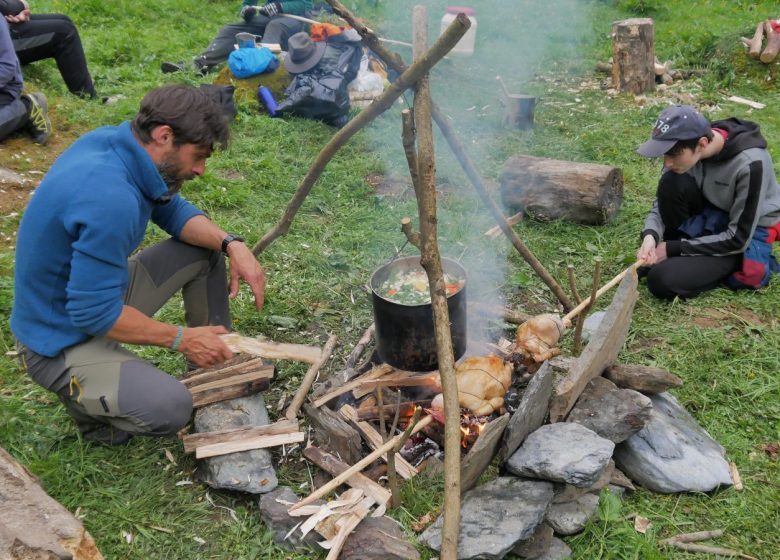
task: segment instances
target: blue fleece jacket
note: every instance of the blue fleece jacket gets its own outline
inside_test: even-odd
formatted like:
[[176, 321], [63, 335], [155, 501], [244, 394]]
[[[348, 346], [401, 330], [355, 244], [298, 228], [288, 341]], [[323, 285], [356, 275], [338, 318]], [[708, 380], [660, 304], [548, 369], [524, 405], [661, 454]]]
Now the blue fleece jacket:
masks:
[[81, 137], [56, 160], [34, 194], [25, 212], [17, 234], [14, 305], [11, 316], [11, 327], [16, 338], [33, 351], [48, 357], [57, 356], [63, 349], [109, 331], [120, 315], [128, 282], [127, 260], [143, 240], [149, 220], [176, 238], [186, 222], [202, 212], [177, 195], [165, 205], [153, 202], [168, 190], [153, 161], [134, 136], [128, 122], [116, 127], [102, 127]]

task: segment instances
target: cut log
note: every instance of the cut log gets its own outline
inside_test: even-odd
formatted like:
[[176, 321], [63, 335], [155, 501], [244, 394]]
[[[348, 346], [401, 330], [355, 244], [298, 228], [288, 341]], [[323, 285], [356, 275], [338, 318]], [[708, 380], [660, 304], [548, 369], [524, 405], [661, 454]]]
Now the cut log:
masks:
[[260, 426], [248, 426], [218, 431], [189, 434], [182, 437], [182, 441], [185, 453], [190, 453], [195, 452], [198, 447], [233, 441], [238, 441], [250, 438], [273, 435], [285, 434], [297, 432], [299, 428], [298, 422], [284, 419], [268, 425]]
[[767, 64], [774, 61], [780, 51], [780, 33], [775, 32], [771, 23], [768, 19], [763, 26], [766, 34], [767, 39], [766, 46], [760, 56], [760, 61]]
[[0, 447], [0, 532], [0, 558], [17, 559], [49, 559], [102, 560], [103, 558], [92, 537], [85, 529], [80, 521], [63, 506], [47, 495], [33, 476], [6, 451]]
[[212, 457], [242, 451], [272, 447], [301, 442], [306, 438], [304, 432], [293, 432], [274, 435], [266, 435], [257, 437], [247, 438], [235, 441], [230, 441], [197, 447], [195, 453], [197, 459]]
[[[348, 405], [344, 405], [339, 412], [343, 417], [353, 423], [363, 436], [368, 445], [374, 450], [380, 448], [385, 442], [381, 434], [368, 422], [359, 420], [357, 413], [354, 408]], [[416, 468], [399, 455], [396, 455], [395, 460], [397, 473], [407, 480], [412, 478], [419, 473]], [[388, 457], [384, 456], [381, 458], [386, 461]]]
[[321, 348], [299, 344], [279, 343], [261, 339], [241, 336], [236, 333], [221, 335], [222, 339], [233, 352], [242, 353], [277, 360], [289, 360], [300, 361], [312, 364], [317, 363], [321, 357]]
[[530, 217], [540, 221], [565, 220], [577, 223], [596, 225], [608, 223], [620, 211], [623, 195], [623, 174], [622, 169], [603, 165], [565, 161], [521, 155], [516, 155], [505, 162], [500, 179], [500, 187], [503, 204], [511, 211], [524, 213]]
[[654, 21], [649, 18], [633, 18], [625, 20], [614, 22], [612, 26], [613, 59], [612, 70], [613, 87], [619, 92], [631, 93], [635, 95], [655, 90], [654, 51]]
[[624, 277], [612, 302], [605, 312], [604, 318], [581, 355], [555, 389], [550, 407], [550, 423], [563, 421], [590, 380], [599, 375], [614, 361], [624, 344], [631, 321], [634, 305], [638, 296], [637, 289], [637, 274], [633, 271]]
[[[217, 389], [225, 389], [259, 381], [270, 381], [274, 374], [274, 366], [263, 366], [259, 369], [251, 372], [227, 376], [221, 379], [217, 379], [203, 383], [195, 384], [190, 384], [188, 387], [193, 396], [197, 394], [206, 392]], [[214, 374], [207, 374], [206, 375], [211, 376]]]
[[[348, 469], [350, 465], [340, 460], [333, 455], [315, 446], [309, 446], [302, 452], [305, 457], [324, 471], [334, 477], [339, 475]], [[391, 493], [386, 489], [363, 474], [358, 472], [345, 481], [349, 486], [363, 490], [367, 495], [372, 497], [379, 505], [387, 505], [391, 498]]]
[[239, 375], [260, 370], [268, 366], [263, 359], [246, 355], [239, 355], [219, 365], [194, 370], [184, 375], [180, 381], [190, 388], [195, 386], [230, 377], [234, 375]]
[[353, 464], [362, 458], [362, 441], [360, 435], [351, 425], [335, 412], [325, 407], [319, 409], [309, 404], [304, 404], [303, 408], [314, 429], [313, 439], [316, 444], [349, 464]]

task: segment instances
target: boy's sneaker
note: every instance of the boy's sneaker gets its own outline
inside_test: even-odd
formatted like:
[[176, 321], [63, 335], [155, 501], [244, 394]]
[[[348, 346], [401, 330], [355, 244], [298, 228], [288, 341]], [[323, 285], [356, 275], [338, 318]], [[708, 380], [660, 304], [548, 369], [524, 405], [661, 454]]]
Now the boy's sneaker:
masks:
[[202, 76], [206, 74], [208, 70], [201, 58], [199, 57], [190, 62], [161, 62], [161, 73], [173, 73], [191, 71], [196, 73]]
[[30, 105], [29, 114], [28, 130], [34, 142], [42, 145], [46, 144], [52, 131], [52, 126], [48, 116], [48, 108], [45, 96], [41, 93], [32, 93], [21, 96], [28, 100]]
[[171, 73], [182, 72], [186, 70], [186, 65], [182, 62], [177, 63], [171, 62], [161, 62], [161, 73]]

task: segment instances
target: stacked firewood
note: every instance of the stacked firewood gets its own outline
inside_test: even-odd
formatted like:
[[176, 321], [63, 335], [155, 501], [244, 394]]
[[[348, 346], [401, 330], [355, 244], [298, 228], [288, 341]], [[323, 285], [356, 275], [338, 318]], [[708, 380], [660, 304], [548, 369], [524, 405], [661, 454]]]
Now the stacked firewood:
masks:
[[780, 19], [760, 21], [757, 25], [754, 34], [752, 38], [741, 37], [741, 42], [748, 50], [748, 54], [750, 58], [759, 60], [763, 63], [768, 64], [773, 62], [780, 51]]

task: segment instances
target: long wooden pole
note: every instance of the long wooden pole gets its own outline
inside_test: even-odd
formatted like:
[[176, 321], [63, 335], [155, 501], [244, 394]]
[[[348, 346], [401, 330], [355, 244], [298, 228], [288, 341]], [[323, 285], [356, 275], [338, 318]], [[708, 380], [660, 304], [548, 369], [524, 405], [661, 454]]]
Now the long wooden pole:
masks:
[[338, 150], [346, 144], [357, 132], [391, 107], [404, 92], [411, 87], [453, 48], [470, 27], [470, 21], [463, 13], [458, 15], [430, 49], [414, 64], [406, 69], [389, 87], [384, 93], [337, 132], [321, 151], [291, 199], [281, 219], [253, 248], [253, 253], [257, 256], [277, 238], [287, 233], [294, 217], [315, 183], [322, 174], [326, 166]]
[[286, 410], [285, 417], [289, 420], [294, 420], [298, 413], [319, 371], [330, 357], [337, 343], [337, 336], [331, 335], [323, 349], [320, 360], [316, 363], [311, 365], [304, 377], [291, 403]]
[[[573, 304], [560, 286], [523, 242], [509, 224], [498, 206], [491, 198], [475, 166], [446, 117], [433, 102], [431, 110], [433, 118], [470, 181], [485, 205], [493, 216], [497, 224], [526, 262], [549, 288], [562, 305], [565, 311], [574, 308]], [[400, 73], [405, 71], [408, 67], [397, 54], [385, 48], [373, 32], [363, 24], [338, 0], [326, 0], [335, 13], [357, 30], [366, 45], [390, 67]]]
[[567, 329], [571, 324], [571, 320], [589, 306], [595, 300], [616, 285], [630, 272], [638, 268], [644, 264], [644, 260], [639, 260], [620, 273], [608, 282], [597, 291], [595, 297], [588, 297], [581, 302], [565, 316], [562, 319], [563, 324]]

